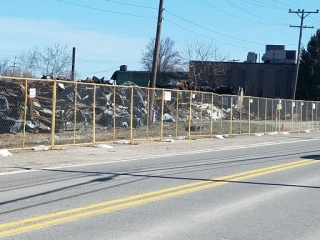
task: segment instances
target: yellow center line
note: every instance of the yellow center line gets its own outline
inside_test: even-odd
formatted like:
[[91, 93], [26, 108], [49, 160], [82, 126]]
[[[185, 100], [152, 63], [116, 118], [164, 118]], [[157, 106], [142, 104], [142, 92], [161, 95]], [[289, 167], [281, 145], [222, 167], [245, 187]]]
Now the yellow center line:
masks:
[[3, 228], [11, 227], [23, 224], [56, 217], [69, 214], [75, 213], [92, 209], [100, 207], [104, 207], [109, 205], [121, 203], [155, 195], [187, 188], [193, 187], [195, 186], [208, 184], [215, 180], [217, 181], [220, 180], [243, 176], [250, 174], [257, 173], [287, 166], [291, 166], [297, 164], [310, 161], [311, 160], [302, 160], [300, 161], [292, 162], [258, 169], [244, 172], [235, 174], [214, 179], [199, 181], [194, 183], [186, 184], [174, 187], [146, 193], [118, 199], [100, 203], [87, 206], [68, 210], [58, 212], [41, 216], [26, 219], [19, 221], [3, 224], [0, 225], [0, 229]]
[[[190, 184], [186, 184], [175, 187], [133, 196], [92, 205], [80, 208], [77, 208], [46, 215], [41, 216], [4, 224], [0, 225], [0, 228], [8, 228], [35, 222], [35, 223], [27, 226], [23, 226], [0, 232], [0, 237], [7, 236], [41, 228], [55, 224], [66, 222], [83, 218], [98, 214], [109, 212], [147, 203], [181, 195], [198, 191], [223, 185], [234, 182], [278, 172], [293, 168], [295, 168], [319, 162], [314, 160], [308, 159], [310, 160], [304, 160], [278, 165], [240, 173], [213, 179], [209, 181], [203, 181]], [[57, 216], [65, 216], [58, 218], [42, 222], [38, 221], [50, 218], [59, 217]], [[80, 213], [79, 212], [96, 208], [103, 207], [102, 208]], [[113, 204], [119, 204], [114, 206], [107, 206]], [[63, 215], [74, 214], [70, 216]]]

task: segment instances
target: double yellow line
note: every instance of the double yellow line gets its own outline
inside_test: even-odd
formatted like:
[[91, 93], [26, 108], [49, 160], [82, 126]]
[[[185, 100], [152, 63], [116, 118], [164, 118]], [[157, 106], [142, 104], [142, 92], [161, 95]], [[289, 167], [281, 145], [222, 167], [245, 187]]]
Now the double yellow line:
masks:
[[317, 163], [318, 161], [311, 159], [307, 159], [269, 167], [254, 170], [231, 175], [204, 181], [199, 181], [194, 183], [181, 185], [174, 187], [128, 197], [109, 201], [83, 207], [67, 210], [45, 215], [7, 223], [0, 225], [0, 237], [5, 237], [18, 234], [29, 231], [35, 230], [57, 224], [71, 221], [92, 216], [97, 214], [101, 214], [126, 208], [152, 202], [202, 190], [219, 186], [234, 182], [278, 172], [311, 164]]

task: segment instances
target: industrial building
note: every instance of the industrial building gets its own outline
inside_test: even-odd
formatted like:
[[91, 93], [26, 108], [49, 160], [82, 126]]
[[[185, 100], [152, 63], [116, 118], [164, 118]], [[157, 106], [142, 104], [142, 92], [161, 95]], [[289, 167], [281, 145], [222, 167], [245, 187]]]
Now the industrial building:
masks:
[[[267, 45], [266, 50], [262, 57], [262, 63], [258, 62], [257, 54], [253, 52], [249, 52], [246, 61], [242, 62], [228, 62], [206, 61], [189, 61], [189, 72], [165, 73], [158, 72], [157, 77], [157, 85], [163, 85], [170, 80], [174, 79], [179, 80], [189, 80], [199, 86], [207, 86], [214, 89], [224, 87], [243, 88], [245, 95], [258, 97], [273, 98], [292, 99], [294, 94], [295, 74], [297, 56], [295, 50], [285, 50], [285, 45]], [[147, 87], [151, 79], [151, 72], [141, 71], [128, 71], [122, 66], [120, 70], [115, 72], [111, 77], [118, 85], [128, 81], [134, 82], [136, 85]]]
[[294, 92], [296, 61], [296, 51], [292, 50], [285, 50], [285, 46], [281, 45], [267, 45], [265, 54], [262, 56], [263, 63], [257, 63], [257, 54], [249, 51], [246, 62], [215, 62], [191, 61], [189, 65], [189, 70], [190, 80], [200, 85], [210, 86], [212, 88], [217, 88], [222, 86], [235, 87], [242, 87], [246, 96], [252, 96], [270, 98], [278, 98], [289, 99], [293, 98]]

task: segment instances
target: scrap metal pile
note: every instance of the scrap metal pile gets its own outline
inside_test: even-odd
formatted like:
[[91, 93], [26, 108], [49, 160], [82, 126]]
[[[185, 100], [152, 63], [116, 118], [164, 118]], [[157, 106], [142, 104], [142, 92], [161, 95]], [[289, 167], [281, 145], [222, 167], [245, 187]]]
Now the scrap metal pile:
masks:
[[[148, 108], [148, 90], [141, 88], [130, 82], [125, 83], [121, 86], [114, 86], [107, 84], [102, 85], [86, 84], [70, 82], [61, 82], [57, 81], [57, 94], [56, 107], [55, 130], [58, 132], [77, 129], [92, 129], [94, 106], [95, 106], [96, 127], [114, 127], [129, 128], [131, 119], [131, 110], [133, 111], [132, 122], [133, 128], [138, 128], [147, 124]], [[54, 80], [34, 81], [28, 81], [28, 93], [26, 93], [26, 87], [24, 81], [10, 80], [0, 80], [0, 133], [12, 133], [17, 134], [23, 132], [24, 127], [28, 133], [47, 133], [51, 132], [53, 115], [52, 111], [53, 107], [53, 94]], [[184, 121], [188, 121], [189, 117], [190, 97], [190, 92], [176, 92], [172, 97], [171, 101], [165, 101], [163, 120], [167, 122]], [[199, 103], [199, 99], [192, 99], [192, 119], [198, 119], [202, 116], [205, 119], [230, 119], [230, 102], [227, 104], [221, 102], [217, 102], [213, 105], [208, 103]], [[161, 120], [162, 90], [156, 92], [154, 121]], [[233, 109], [233, 117], [239, 118], [239, 109], [236, 104], [232, 103]], [[99, 82], [104, 81], [95, 78], [94, 82]], [[179, 105], [177, 114], [177, 98]], [[131, 98], [133, 101], [133, 106], [131, 106]], [[97, 97], [94, 102], [94, 95]], [[134, 88], [128, 87], [133, 85]], [[133, 99], [131, 96], [133, 91]], [[27, 119], [25, 123], [23, 119]]]

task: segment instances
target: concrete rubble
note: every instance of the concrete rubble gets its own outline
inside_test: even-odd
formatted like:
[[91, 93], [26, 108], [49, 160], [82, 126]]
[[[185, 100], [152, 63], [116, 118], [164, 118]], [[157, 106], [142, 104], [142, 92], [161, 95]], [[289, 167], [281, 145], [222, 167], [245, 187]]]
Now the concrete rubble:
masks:
[[[93, 80], [87, 80], [87, 82], [99, 83], [99, 85], [89, 84], [58, 82], [57, 86], [56, 117], [55, 131], [58, 132], [78, 130], [92, 128], [94, 111], [93, 107], [95, 103], [96, 123], [98, 127], [113, 128], [113, 126], [123, 128], [130, 128], [131, 124], [131, 110], [133, 114], [132, 119], [132, 125], [135, 130], [147, 124], [148, 110], [148, 89], [140, 88], [133, 83], [127, 82], [122, 85], [113, 86], [108, 84], [102, 79], [94, 77]], [[11, 80], [0, 80], [0, 134], [7, 133], [20, 134], [24, 129], [29, 133], [50, 133], [52, 128], [53, 86], [54, 80], [36, 81], [28, 81], [28, 94], [23, 81]], [[192, 121], [196, 121], [200, 119], [217, 121], [222, 119], [231, 120], [231, 114], [234, 121], [240, 118], [240, 110], [242, 113], [242, 119], [255, 118], [253, 112], [249, 117], [248, 110], [243, 106], [241, 98], [235, 95], [234, 102], [217, 100], [216, 98], [213, 105], [211, 101], [212, 95], [207, 96], [211, 99], [199, 98], [200, 92], [196, 92], [192, 97], [191, 106], [191, 117]], [[161, 113], [164, 122], [188, 122], [190, 118], [190, 92], [178, 91], [177, 92], [171, 91], [172, 95], [170, 101], [164, 101], [164, 108], [162, 112], [162, 90], [155, 92], [154, 117], [154, 121], [158, 122], [161, 121]], [[201, 127], [192, 124], [190, 131], [201, 131]], [[27, 111], [25, 111], [25, 105], [26, 93], [27, 95]], [[177, 98], [179, 104], [177, 113]], [[133, 99], [133, 106], [131, 106], [131, 99]], [[94, 93], [97, 99], [94, 102]], [[24, 117], [26, 117], [26, 122], [23, 121]], [[189, 131], [188, 126], [185, 131]]]

